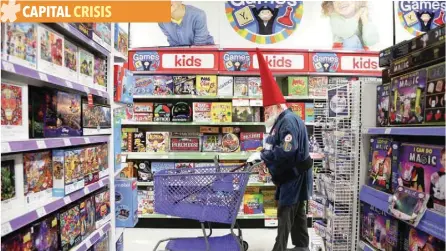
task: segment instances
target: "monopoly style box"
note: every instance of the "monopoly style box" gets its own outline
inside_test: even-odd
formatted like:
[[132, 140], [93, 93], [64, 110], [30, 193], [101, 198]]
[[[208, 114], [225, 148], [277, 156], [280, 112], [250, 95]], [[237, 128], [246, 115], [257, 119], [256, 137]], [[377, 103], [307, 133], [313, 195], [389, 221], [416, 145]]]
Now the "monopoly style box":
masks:
[[138, 221], [138, 211], [137, 188], [137, 184], [136, 179], [132, 178], [133, 179], [116, 179], [115, 182], [116, 193], [115, 197], [116, 217], [116, 227], [134, 227]]

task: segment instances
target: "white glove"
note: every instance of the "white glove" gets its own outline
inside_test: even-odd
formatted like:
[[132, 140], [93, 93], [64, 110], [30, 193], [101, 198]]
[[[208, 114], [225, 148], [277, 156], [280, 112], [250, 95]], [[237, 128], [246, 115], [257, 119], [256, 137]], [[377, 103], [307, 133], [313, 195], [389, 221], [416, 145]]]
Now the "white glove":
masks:
[[255, 163], [253, 162], [261, 161], [261, 153], [259, 152], [254, 152], [254, 154], [253, 152], [247, 160], [248, 163]]

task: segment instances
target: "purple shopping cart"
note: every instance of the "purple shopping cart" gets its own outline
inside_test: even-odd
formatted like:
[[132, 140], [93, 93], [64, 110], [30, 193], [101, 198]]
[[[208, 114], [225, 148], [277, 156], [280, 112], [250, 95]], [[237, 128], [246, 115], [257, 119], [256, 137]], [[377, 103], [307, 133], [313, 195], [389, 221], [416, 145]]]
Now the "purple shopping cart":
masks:
[[[199, 168], [188, 168], [164, 170], [159, 172], [154, 175], [155, 204], [155, 212], [168, 215], [200, 221], [203, 233], [203, 237], [188, 238], [168, 238], [159, 241], [154, 249], [156, 251], [160, 244], [167, 241], [166, 250], [171, 251], [243, 251], [248, 249], [248, 243], [242, 240], [242, 233], [236, 221], [237, 216], [248, 181], [252, 169], [256, 166], [262, 164], [262, 162], [254, 164], [244, 164], [240, 166], [221, 166], [218, 164], [207, 167]], [[230, 224], [230, 233], [224, 236], [212, 237], [212, 230], [210, 227], [210, 234], [207, 235], [204, 223], [208, 223], [212, 222]], [[238, 228], [238, 236], [234, 232], [234, 227]]]

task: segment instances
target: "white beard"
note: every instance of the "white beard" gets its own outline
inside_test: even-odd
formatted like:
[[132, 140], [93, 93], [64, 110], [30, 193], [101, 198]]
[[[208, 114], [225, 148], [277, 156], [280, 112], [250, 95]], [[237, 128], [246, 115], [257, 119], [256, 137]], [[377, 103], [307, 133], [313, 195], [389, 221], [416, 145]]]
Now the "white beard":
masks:
[[266, 121], [265, 122], [266, 132], [269, 133], [274, 125], [274, 124], [276, 121], [279, 115], [280, 114], [275, 114], [274, 116], [268, 117], [270, 118]]

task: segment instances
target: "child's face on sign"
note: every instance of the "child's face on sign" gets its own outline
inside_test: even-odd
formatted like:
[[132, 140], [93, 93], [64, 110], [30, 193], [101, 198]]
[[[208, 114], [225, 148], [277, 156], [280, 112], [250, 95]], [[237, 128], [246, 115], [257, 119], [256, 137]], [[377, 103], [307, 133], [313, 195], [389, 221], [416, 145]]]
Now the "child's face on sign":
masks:
[[354, 14], [355, 13], [356, 5], [355, 1], [334, 1], [333, 4], [334, 10], [339, 14], [345, 17], [348, 17]]

